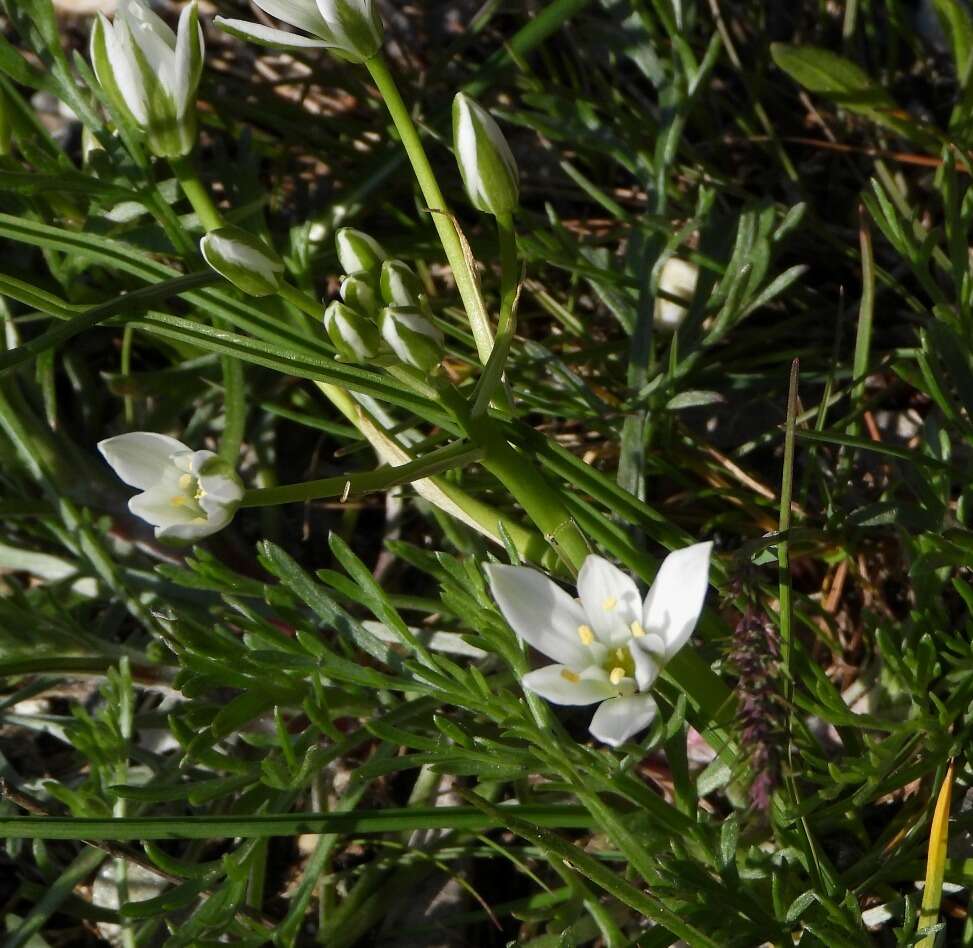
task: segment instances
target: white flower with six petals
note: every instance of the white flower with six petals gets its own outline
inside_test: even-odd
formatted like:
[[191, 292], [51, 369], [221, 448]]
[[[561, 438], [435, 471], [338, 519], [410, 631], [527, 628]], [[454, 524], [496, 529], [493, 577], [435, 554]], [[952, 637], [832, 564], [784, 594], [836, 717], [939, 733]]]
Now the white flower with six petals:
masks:
[[204, 450], [194, 451], [176, 439], [154, 432], [131, 432], [101, 441], [97, 447], [122, 481], [141, 490], [128, 501], [131, 512], [154, 526], [157, 539], [180, 542], [193, 542], [217, 532], [230, 522], [244, 495], [242, 483], [231, 466], [212, 451]]
[[670, 553], [662, 563], [655, 580], [643, 602], [632, 579], [602, 557], [591, 555], [584, 560], [577, 581], [578, 599], [573, 598], [550, 579], [533, 568], [495, 564], [484, 566], [497, 605], [517, 636], [556, 662], [526, 674], [522, 686], [555, 704], [574, 705], [600, 703], [588, 728], [594, 738], [616, 747], [646, 728], [656, 716], [657, 705], [648, 692], [665, 664], [687, 643], [697, 622], [706, 593], [712, 542], [704, 542]]

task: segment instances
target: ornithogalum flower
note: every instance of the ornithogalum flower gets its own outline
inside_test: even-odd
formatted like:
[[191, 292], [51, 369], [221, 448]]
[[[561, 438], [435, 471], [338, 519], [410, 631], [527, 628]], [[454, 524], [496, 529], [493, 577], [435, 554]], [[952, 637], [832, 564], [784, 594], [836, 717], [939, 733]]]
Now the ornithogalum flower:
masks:
[[452, 109], [454, 146], [457, 162], [470, 200], [479, 210], [498, 216], [512, 213], [519, 204], [519, 175], [514, 157], [500, 128], [488, 112], [474, 100], [462, 93], [456, 93]]
[[247, 21], [217, 17], [215, 21], [220, 28], [243, 39], [271, 47], [293, 49], [326, 48], [339, 57], [354, 62], [362, 62], [377, 54], [383, 41], [384, 27], [373, 0], [254, 0], [257, 6], [268, 14], [312, 35], [306, 36], [268, 27]]
[[146, 132], [149, 149], [158, 157], [175, 158], [188, 154], [194, 146], [196, 138], [196, 92], [203, 68], [204, 44], [195, 1], [182, 8], [176, 33], [140, 0], [120, 0], [113, 24], [101, 13], [95, 23], [91, 37], [90, 54], [98, 82], [116, 107], [124, 111], [132, 121]]
[[643, 602], [634, 581], [602, 557], [587, 556], [578, 575], [578, 600], [537, 570], [527, 567], [492, 564], [485, 567], [495, 601], [517, 636], [556, 662], [526, 674], [522, 686], [555, 704], [574, 705], [599, 704], [588, 728], [594, 738], [616, 747], [649, 726], [658, 708], [649, 691], [663, 667], [689, 639], [699, 617], [707, 588], [711, 543], [704, 542], [668, 554]]
[[381, 311], [378, 323], [382, 338], [398, 360], [405, 364], [426, 372], [430, 371], [440, 363], [444, 354], [444, 337], [442, 332], [419, 312], [406, 307], [388, 306]]
[[284, 264], [274, 250], [258, 237], [236, 226], [226, 225], [208, 232], [200, 241], [201, 252], [208, 265], [239, 289], [251, 296], [260, 297], [275, 294], [280, 288]]
[[364, 315], [339, 301], [334, 301], [326, 308], [324, 316], [324, 326], [342, 361], [354, 363], [364, 363], [374, 358], [380, 351], [381, 343], [378, 328], [369, 316]]
[[132, 432], [101, 441], [97, 447], [120, 479], [141, 491], [128, 501], [131, 512], [154, 526], [156, 538], [167, 541], [192, 542], [217, 532], [229, 523], [239, 505], [244, 493], [241, 481], [230, 465], [210, 450], [194, 451], [176, 439], [153, 432]]

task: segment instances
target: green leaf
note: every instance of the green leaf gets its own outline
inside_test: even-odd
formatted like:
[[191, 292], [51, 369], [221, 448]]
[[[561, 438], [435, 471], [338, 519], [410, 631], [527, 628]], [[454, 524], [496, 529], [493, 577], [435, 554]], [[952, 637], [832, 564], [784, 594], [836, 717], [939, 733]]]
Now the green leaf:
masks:
[[773, 43], [770, 48], [775, 63], [808, 91], [823, 95], [832, 101], [895, 131], [912, 142], [934, 150], [939, 149], [939, 137], [930, 129], [923, 127], [905, 114], [885, 89], [855, 63], [829, 50], [812, 46], [795, 46], [783, 43]]

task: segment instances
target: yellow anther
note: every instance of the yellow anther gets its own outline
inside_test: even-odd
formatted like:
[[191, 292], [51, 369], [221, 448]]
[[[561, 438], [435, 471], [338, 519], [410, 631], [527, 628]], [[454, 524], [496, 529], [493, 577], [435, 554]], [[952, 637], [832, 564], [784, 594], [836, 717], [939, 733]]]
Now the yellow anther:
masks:
[[617, 598], [610, 596], [604, 599], [601, 604], [603, 609], [606, 611], [610, 611], [614, 610], [617, 604]]
[[620, 662], [624, 663], [626, 659], [626, 655], [624, 650], [620, 647], [616, 649], [616, 656]]
[[638, 620], [634, 620], [630, 625], [630, 629], [632, 636], [637, 638], [645, 636], [646, 633], [642, 625]]
[[180, 476], [178, 483], [181, 490], [188, 490], [193, 483], [194, 478], [189, 473], [185, 473]]
[[175, 495], [170, 498], [170, 502], [171, 506], [176, 507], [180, 507], [185, 505], [188, 499], [183, 495]]
[[562, 669], [560, 673], [561, 677], [572, 684], [576, 684], [580, 681], [580, 677], [575, 673], [568, 669]]
[[625, 670], [621, 667], [616, 666], [611, 671], [609, 676], [611, 684], [618, 685], [625, 677]]
[[584, 624], [578, 627], [578, 635], [581, 641], [585, 645], [591, 645], [595, 638], [593, 631], [589, 625]]

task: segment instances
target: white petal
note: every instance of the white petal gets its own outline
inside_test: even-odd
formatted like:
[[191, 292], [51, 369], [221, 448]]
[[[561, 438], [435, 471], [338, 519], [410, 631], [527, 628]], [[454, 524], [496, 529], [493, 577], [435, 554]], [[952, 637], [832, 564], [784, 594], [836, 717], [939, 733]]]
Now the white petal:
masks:
[[151, 72], [168, 91], [173, 88], [173, 71], [175, 58], [176, 36], [166, 23], [138, 0], [124, 0], [119, 8], [119, 17], [127, 27], [142, 53]]
[[596, 711], [589, 726], [589, 731], [597, 739], [615, 748], [646, 728], [653, 720], [657, 712], [657, 705], [649, 694], [636, 694], [629, 696], [612, 698], [603, 702]]
[[632, 623], [641, 619], [641, 599], [634, 581], [611, 563], [597, 555], [589, 555], [582, 565], [578, 578], [578, 593], [583, 607], [596, 634], [608, 644], [619, 644], [628, 640], [632, 634]]
[[243, 496], [243, 489], [237, 481], [225, 475], [211, 475], [200, 478], [199, 485], [201, 489], [200, 504], [208, 513], [217, 506], [224, 507], [238, 504]]
[[522, 687], [539, 695], [552, 703], [562, 705], [586, 705], [601, 701], [616, 693], [616, 689], [605, 678], [583, 677], [563, 664], [553, 664], [528, 673], [521, 681]]
[[503, 615], [519, 637], [550, 658], [576, 668], [585, 668], [591, 660], [589, 651], [581, 640], [578, 629], [588, 623], [584, 611], [576, 601], [547, 577], [532, 568], [489, 563], [484, 567], [494, 597]]
[[183, 8], [179, 17], [173, 74], [173, 85], [171, 91], [175, 103], [177, 116], [182, 118], [194, 101], [195, 93], [201, 74], [205, 51], [203, 35], [197, 19], [191, 16], [196, 4], [192, 3]]
[[282, 21], [316, 35], [327, 30], [326, 24], [313, 0], [254, 0], [255, 4], [266, 13]]
[[202, 518], [195, 518], [189, 522], [178, 523], [157, 527], [155, 531], [156, 538], [164, 541], [194, 542], [216, 533], [229, 523], [230, 517], [224, 519]]
[[199, 515], [185, 505], [171, 503], [174, 497], [183, 497], [180, 493], [176, 492], [168, 485], [158, 485], [131, 498], [128, 504], [129, 510], [136, 516], [157, 527], [167, 528], [174, 525], [190, 523]]
[[483, 187], [478, 170], [479, 164], [477, 156], [477, 138], [469, 101], [465, 95], [460, 98], [460, 120], [458, 124], [456, 137], [457, 157], [461, 170], [464, 174], [464, 181], [472, 202], [478, 207], [484, 200]]
[[97, 448], [122, 481], [143, 491], [152, 487], [163, 479], [173, 454], [189, 450], [185, 445], [173, 438], [153, 432], [132, 432], [100, 441]]
[[141, 71], [136, 61], [134, 43], [126, 24], [109, 25], [106, 19], [103, 24], [105, 39], [105, 48], [117, 87], [127, 107], [138, 124], [144, 126], [148, 124], [148, 115], [147, 94]]
[[707, 588], [710, 557], [713, 542], [704, 542], [670, 553], [662, 563], [644, 604], [642, 621], [646, 632], [660, 635], [665, 643], [668, 660], [689, 640], [701, 612]]
[[628, 647], [635, 665], [635, 677], [638, 689], [642, 692], [649, 690], [660, 672], [660, 664], [653, 658], [649, 652], [640, 647], [641, 642], [637, 639], [632, 639]]
[[243, 40], [274, 48], [298, 50], [312, 48], [326, 48], [327, 44], [323, 41], [244, 20], [220, 17], [216, 17], [214, 23], [222, 30]]

